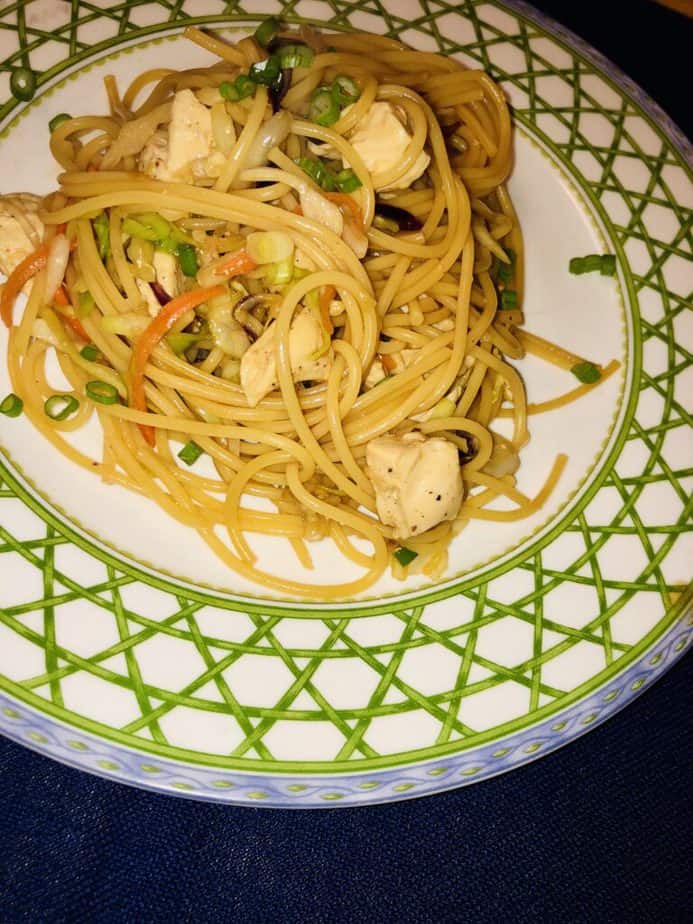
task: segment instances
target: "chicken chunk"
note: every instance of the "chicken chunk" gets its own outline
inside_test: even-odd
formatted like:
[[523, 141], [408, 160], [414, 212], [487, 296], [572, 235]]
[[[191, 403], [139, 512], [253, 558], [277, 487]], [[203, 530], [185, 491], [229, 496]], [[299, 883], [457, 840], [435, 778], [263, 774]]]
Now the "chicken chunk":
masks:
[[[398, 117], [395, 108], [388, 102], [374, 102], [349, 136], [349, 141], [363, 161], [366, 167], [373, 176], [394, 169], [399, 164], [412, 138]], [[375, 187], [380, 190], [406, 189], [425, 172], [430, 162], [430, 156], [422, 150], [413, 165], [404, 173], [389, 183]]]
[[[326, 333], [321, 323], [309, 309], [302, 309], [294, 318], [289, 331], [289, 348], [291, 369], [294, 382], [327, 380], [332, 360], [332, 353], [330, 349], [322, 355], [317, 355], [324, 349]], [[276, 324], [272, 323], [241, 358], [240, 378], [241, 386], [251, 407], [255, 407], [263, 398], [278, 386], [275, 352], [276, 346]]]
[[156, 280], [170, 298], [176, 297], [180, 291], [180, 282], [178, 261], [174, 255], [162, 250], [155, 250], [153, 258], [153, 265], [156, 275]]
[[191, 182], [193, 178], [193, 169], [195, 162], [208, 157], [211, 153], [213, 140], [210, 110], [199, 102], [191, 90], [185, 89], [177, 92], [174, 97], [167, 137], [163, 132], [157, 131], [149, 140], [140, 154], [139, 165], [141, 170], [156, 179], [164, 181], [178, 180]]
[[0, 197], [0, 270], [7, 276], [28, 256], [37, 248], [43, 235], [44, 226], [37, 214], [39, 197], [26, 193], [18, 193]]
[[419, 535], [443, 521], [453, 519], [459, 511], [463, 498], [463, 484], [456, 446], [448, 440], [438, 437], [426, 437], [419, 433], [413, 432], [400, 437], [389, 436], [379, 437], [369, 442], [366, 450], [367, 472], [375, 488], [377, 512], [382, 522], [392, 527], [395, 538], [404, 539]]

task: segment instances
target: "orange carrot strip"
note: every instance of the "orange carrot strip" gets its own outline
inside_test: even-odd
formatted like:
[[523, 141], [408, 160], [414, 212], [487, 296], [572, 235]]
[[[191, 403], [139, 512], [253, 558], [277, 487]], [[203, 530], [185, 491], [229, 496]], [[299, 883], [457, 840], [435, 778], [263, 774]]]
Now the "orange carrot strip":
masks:
[[54, 296], [54, 300], [55, 304], [62, 307], [67, 307], [72, 305], [67, 294], [64, 284], [61, 284], [56, 291]]
[[342, 209], [345, 209], [351, 213], [351, 217], [356, 224], [363, 230], [363, 215], [360, 207], [354, 198], [349, 194], [337, 192], [325, 192], [323, 195], [330, 201], [337, 205]]
[[12, 316], [13, 306], [17, 296], [25, 284], [46, 266], [48, 255], [48, 244], [43, 244], [18, 264], [7, 279], [0, 298], [0, 317], [9, 329], [12, 325]]
[[244, 249], [234, 252], [225, 260], [220, 263], [214, 270], [215, 275], [227, 277], [244, 274], [250, 272], [256, 268], [257, 264]]
[[323, 325], [329, 336], [333, 333], [334, 327], [329, 312], [330, 304], [336, 294], [335, 286], [329, 285], [322, 287], [319, 299], [319, 307]]
[[[150, 356], [162, 338], [169, 332], [172, 327], [185, 313], [210, 299], [223, 294], [225, 290], [224, 286], [219, 285], [209, 288], [198, 288], [180, 295], [168, 302], [150, 323], [139, 338], [134, 348], [131, 366], [130, 406], [137, 410], [147, 412], [144, 386], [144, 370]], [[154, 446], [154, 428], [140, 424], [140, 429], [145, 439], [150, 445]]]

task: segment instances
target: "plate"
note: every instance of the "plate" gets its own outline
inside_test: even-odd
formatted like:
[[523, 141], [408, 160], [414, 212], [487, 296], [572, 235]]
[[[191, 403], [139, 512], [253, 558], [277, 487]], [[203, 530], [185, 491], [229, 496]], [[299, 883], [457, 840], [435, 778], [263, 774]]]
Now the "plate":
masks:
[[[103, 485], [56, 456], [21, 417], [0, 427], [0, 730], [61, 762], [140, 786], [212, 801], [285, 807], [319, 807], [391, 801], [441, 791], [507, 771], [569, 742], [627, 704], [681, 655], [690, 637], [691, 487], [691, 314], [686, 299], [690, 284], [690, 151], [675, 127], [639, 89], [581, 41], [523, 4], [316, 0], [233, 3], [209, 0], [182, 3], [64, 4], [35, 0], [8, 14], [11, 28], [0, 32], [0, 159], [13, 168], [2, 189], [49, 190], [57, 175], [47, 150], [47, 122], [56, 113], [106, 110], [101, 77], [112, 72], [123, 82], [146, 67], [204, 63], [208, 58], [180, 36], [184, 21], [218, 29], [253, 29], [260, 14], [283, 14], [287, 21], [392, 34], [415, 47], [454, 55], [500, 80], [513, 106], [517, 158], [510, 186], [527, 241], [527, 327], [602, 362], [619, 359], [619, 372], [575, 405], [533, 419], [518, 486], [535, 493], [558, 451], [570, 458], [556, 493], [535, 517], [516, 524], [479, 524], [456, 539], [449, 574], [435, 584], [384, 579], [366, 597], [323, 607], [274, 598], [230, 574], [189, 534], [147, 502]], [[617, 254], [617, 279], [568, 274], [569, 257], [598, 250]], [[562, 377], [527, 360], [519, 364], [532, 402], [564, 390]], [[11, 97], [10, 72], [19, 67], [32, 69], [37, 89], [28, 103]], [[344, 566], [321, 548], [316, 555], [319, 575]], [[0, 393], [10, 390], [3, 362]], [[278, 556], [270, 542], [260, 554]]]

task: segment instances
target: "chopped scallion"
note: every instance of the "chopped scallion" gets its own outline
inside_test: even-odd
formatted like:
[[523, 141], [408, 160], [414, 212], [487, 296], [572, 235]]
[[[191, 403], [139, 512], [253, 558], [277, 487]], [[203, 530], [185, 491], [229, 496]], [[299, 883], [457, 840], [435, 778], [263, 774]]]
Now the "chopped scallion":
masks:
[[80, 356], [89, 362], [93, 362], [97, 360], [100, 352], [97, 347], [93, 344], [87, 344], [80, 352]]
[[584, 384], [593, 384], [601, 379], [601, 371], [596, 365], [588, 361], [576, 364], [569, 370], [574, 374], [579, 381]]
[[275, 17], [269, 17], [262, 22], [257, 28], [254, 34], [254, 38], [261, 47], [266, 48], [281, 29], [281, 22]]
[[404, 567], [406, 567], [418, 557], [418, 553], [406, 547], [401, 547], [395, 550], [394, 555], [395, 559]]
[[518, 302], [517, 292], [512, 290], [505, 290], [501, 292], [500, 302], [501, 300], [501, 309], [506, 310], [512, 310], [517, 308]]
[[123, 233], [132, 237], [150, 241], [158, 241], [158, 236], [154, 230], [146, 226], [133, 218], [125, 218], [122, 223], [122, 229]]
[[117, 403], [119, 398], [117, 390], [112, 384], [97, 380], [87, 382], [85, 389], [86, 395], [93, 401], [105, 405], [111, 405]]
[[179, 246], [175, 240], [171, 237], [166, 237], [156, 241], [156, 248], [170, 254], [178, 254]]
[[224, 81], [219, 85], [219, 90], [220, 94], [224, 99], [234, 102], [241, 100], [254, 95], [256, 88], [256, 83], [245, 74], [242, 74], [237, 76], [234, 82]]
[[352, 104], [358, 100], [360, 96], [360, 89], [357, 83], [350, 77], [346, 75], [338, 75], [334, 80], [331, 87], [332, 96], [340, 107]]
[[581, 257], [575, 257], [570, 260], [569, 265], [569, 273], [578, 275], [593, 272], [599, 272], [603, 275], [614, 276], [616, 272], [616, 259], [614, 254], [591, 254]]
[[49, 121], [49, 130], [52, 134], [60, 125], [66, 121], [70, 120], [73, 117], [69, 114], [64, 112], [56, 115]]
[[318, 158], [302, 157], [297, 160], [298, 165], [318, 186], [327, 191], [332, 191], [335, 189], [336, 181], [334, 176]]
[[44, 401], [44, 413], [51, 419], [55, 421], [64, 421], [75, 413], [79, 408], [79, 402], [72, 394], [54, 394]]
[[279, 50], [278, 54], [280, 62], [282, 68], [292, 69], [298, 67], [309, 68], [313, 64], [314, 56], [313, 50], [309, 46], [302, 44], [297, 45], [289, 45], [284, 47]]
[[325, 87], [319, 87], [314, 92], [311, 98], [309, 117], [313, 122], [325, 127], [330, 126], [337, 122], [340, 116], [340, 106], [329, 88]]
[[278, 56], [273, 55], [265, 59], [251, 65], [248, 74], [249, 79], [254, 83], [266, 86], [272, 86], [281, 75], [281, 68]]
[[83, 319], [89, 316], [95, 305], [94, 299], [90, 292], [86, 291], [79, 293], [78, 302], [76, 312], [78, 318]]
[[335, 181], [340, 192], [347, 193], [351, 193], [362, 186], [362, 182], [351, 168], [347, 168], [336, 174]]
[[290, 257], [285, 260], [278, 262], [267, 264], [265, 268], [267, 282], [271, 285], [284, 285], [291, 281], [294, 275], [293, 257]]
[[188, 466], [192, 465], [203, 454], [204, 450], [194, 441], [191, 440], [185, 444], [178, 454], [178, 458]]
[[199, 268], [196, 251], [194, 246], [189, 244], [178, 244], [178, 257], [181, 270], [184, 275], [188, 277], [195, 277]]
[[9, 393], [0, 403], [0, 414], [13, 418], [20, 416], [24, 406], [21, 398], [13, 393]]
[[105, 212], [100, 212], [93, 221], [93, 225], [97, 240], [98, 245], [99, 255], [102, 261], [106, 260], [110, 253], [110, 234], [108, 217]]

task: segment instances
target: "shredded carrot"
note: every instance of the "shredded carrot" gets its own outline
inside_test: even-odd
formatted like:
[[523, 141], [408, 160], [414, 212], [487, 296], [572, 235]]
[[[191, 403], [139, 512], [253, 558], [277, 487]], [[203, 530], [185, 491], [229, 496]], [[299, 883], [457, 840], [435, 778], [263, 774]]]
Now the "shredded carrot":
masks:
[[17, 296], [25, 284], [46, 266], [48, 255], [48, 244], [44, 243], [15, 267], [4, 286], [0, 300], [0, 317], [8, 328], [12, 326], [12, 311]]
[[388, 354], [380, 354], [379, 357], [384, 369], [389, 373], [393, 372], [396, 368], [396, 364], [394, 359], [392, 355]]
[[245, 274], [255, 269], [257, 265], [245, 250], [241, 250], [234, 252], [225, 260], [215, 267], [214, 274], [221, 276], [228, 277]]
[[303, 216], [303, 211], [300, 205], [297, 205], [293, 210], [293, 214], [300, 215], [298, 216]]
[[334, 330], [329, 311], [331, 302], [335, 298], [336, 292], [335, 286], [330, 285], [322, 287], [319, 299], [319, 307], [323, 326], [330, 337]]
[[327, 199], [340, 207], [340, 209], [345, 210], [349, 212], [352, 220], [356, 223], [361, 230], [363, 230], [363, 215], [360, 207], [354, 198], [350, 195], [346, 193], [334, 192], [325, 192], [324, 195]]
[[[130, 404], [134, 409], [147, 412], [144, 386], [144, 371], [149, 358], [159, 342], [170, 330], [177, 320], [187, 312], [206, 301], [222, 294], [227, 290], [221, 285], [208, 288], [198, 288], [180, 295], [168, 302], [150, 323], [139, 338], [134, 348], [130, 371], [131, 375]], [[140, 429], [145, 439], [150, 445], [154, 446], [154, 431], [152, 427], [140, 425]]]
[[86, 342], [91, 339], [85, 329], [78, 318], [64, 310], [66, 308], [72, 309], [72, 305], [67, 294], [64, 284], [61, 284], [56, 291], [54, 298], [54, 305], [57, 309], [59, 315], [63, 321], [75, 334]]

